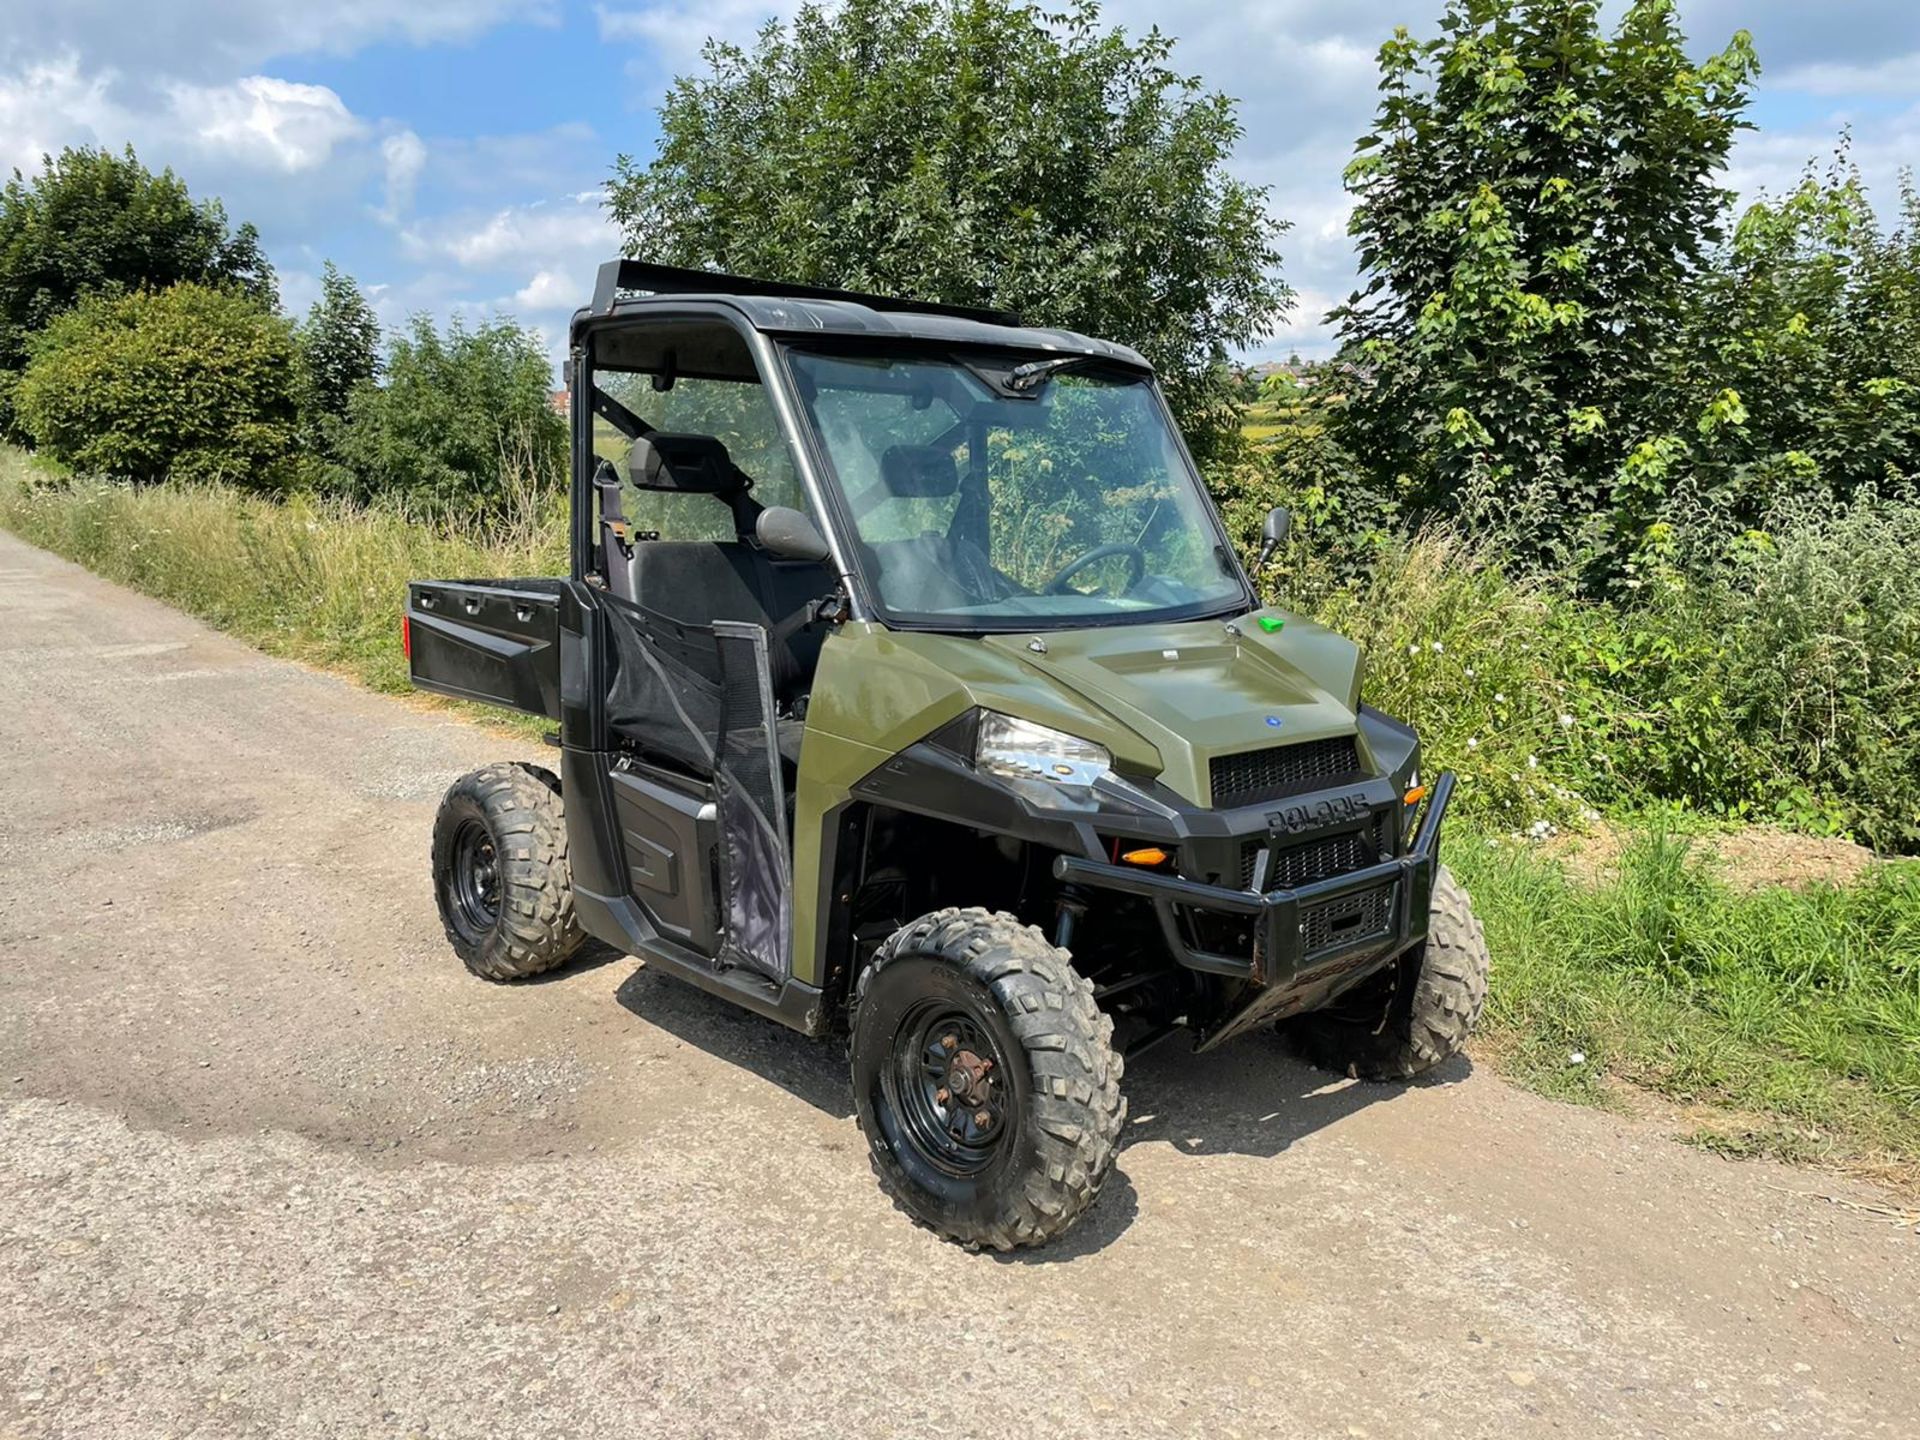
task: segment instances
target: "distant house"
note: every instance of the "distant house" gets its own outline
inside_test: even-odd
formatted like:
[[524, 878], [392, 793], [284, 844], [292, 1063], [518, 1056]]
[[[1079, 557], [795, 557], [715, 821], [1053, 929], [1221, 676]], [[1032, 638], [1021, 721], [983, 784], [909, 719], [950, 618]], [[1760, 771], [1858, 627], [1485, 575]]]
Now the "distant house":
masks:
[[570, 417], [570, 391], [564, 387], [551, 392], [549, 399], [550, 406], [553, 412], [564, 420]]

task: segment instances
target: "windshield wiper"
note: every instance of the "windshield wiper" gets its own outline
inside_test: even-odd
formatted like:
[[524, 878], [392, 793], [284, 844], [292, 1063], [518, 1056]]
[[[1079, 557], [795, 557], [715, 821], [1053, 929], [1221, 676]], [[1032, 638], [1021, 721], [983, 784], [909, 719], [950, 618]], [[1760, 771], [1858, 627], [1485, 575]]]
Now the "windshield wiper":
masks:
[[1058, 374], [1073, 369], [1104, 364], [1103, 357], [1088, 355], [1074, 355], [1030, 362], [1019, 365], [1007, 373], [1003, 382], [1005, 388], [1015, 393], [1025, 393], [1038, 387]]

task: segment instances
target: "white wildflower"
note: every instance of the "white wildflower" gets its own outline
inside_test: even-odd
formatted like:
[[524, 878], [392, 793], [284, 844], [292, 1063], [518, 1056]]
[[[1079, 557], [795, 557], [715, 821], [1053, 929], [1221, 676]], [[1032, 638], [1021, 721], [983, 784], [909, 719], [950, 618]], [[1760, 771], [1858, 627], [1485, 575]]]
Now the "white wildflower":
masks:
[[1443, 643], [1439, 641], [1435, 641], [1431, 643], [1431, 648], [1434, 653], [1444, 653], [1445, 648]]
[[1496, 704], [1503, 704], [1507, 703], [1507, 698], [1504, 692], [1496, 692], [1493, 698]]
[[1567, 730], [1572, 728], [1575, 722], [1574, 717], [1569, 714], [1563, 713], [1558, 717], [1558, 723], [1563, 730]]
[[1528, 757], [1528, 769], [1533, 770], [1538, 768], [1539, 763], [1536, 755], [1530, 754]]
[[1467, 678], [1472, 679], [1476, 677], [1476, 670], [1472, 667], [1467, 667], [1464, 672]]
[[1477, 739], [1470, 737], [1466, 743], [1467, 747], [1470, 751], [1477, 750], [1479, 743]]
[[1418, 644], [1410, 644], [1408, 648], [1408, 652], [1410, 656], [1418, 656], [1420, 652]]

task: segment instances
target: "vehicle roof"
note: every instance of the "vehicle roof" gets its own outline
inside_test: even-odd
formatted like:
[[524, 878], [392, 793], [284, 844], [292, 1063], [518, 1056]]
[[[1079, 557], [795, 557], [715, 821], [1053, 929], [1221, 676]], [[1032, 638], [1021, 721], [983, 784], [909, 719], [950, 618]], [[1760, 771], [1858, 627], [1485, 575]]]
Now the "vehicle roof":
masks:
[[784, 337], [829, 336], [924, 340], [938, 343], [1095, 356], [1140, 369], [1152, 368], [1138, 352], [1126, 346], [1061, 329], [1025, 326], [1011, 313], [841, 291], [621, 260], [602, 265], [593, 304], [574, 315], [575, 328], [592, 320], [642, 316], [650, 310], [685, 312], [689, 307], [724, 307], [739, 313], [755, 330]]
[[642, 315], [649, 310], [684, 310], [691, 301], [708, 301], [737, 310], [759, 331], [791, 338], [815, 335], [916, 339], [948, 344], [1096, 356], [1141, 369], [1151, 368], [1145, 359], [1129, 347], [1060, 329], [992, 324], [946, 315], [885, 311], [846, 301], [819, 301], [732, 295], [676, 295], [617, 301], [608, 314], [613, 318]]

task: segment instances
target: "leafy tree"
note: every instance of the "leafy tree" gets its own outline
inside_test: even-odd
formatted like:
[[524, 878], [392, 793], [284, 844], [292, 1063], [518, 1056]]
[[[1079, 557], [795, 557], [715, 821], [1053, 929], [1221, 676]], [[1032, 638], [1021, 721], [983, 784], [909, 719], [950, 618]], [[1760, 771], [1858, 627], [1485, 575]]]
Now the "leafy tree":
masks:
[[363, 384], [350, 393], [346, 421], [337, 431], [336, 447], [343, 486], [362, 498], [390, 496], [423, 508], [444, 512], [504, 507], [516, 483], [553, 484], [564, 472], [567, 437], [565, 422], [550, 407], [552, 368], [538, 336], [507, 319], [491, 320], [469, 330], [457, 318], [443, 338], [424, 314], [393, 340], [382, 385]]
[[258, 489], [280, 489], [290, 480], [295, 442], [295, 349], [290, 325], [238, 291], [184, 283], [165, 290], [96, 294], [58, 316], [31, 342], [31, 359], [16, 388], [20, 422], [39, 450], [83, 473], [145, 482], [217, 480]]
[[[263, 308], [275, 303], [275, 278], [250, 223], [232, 231], [218, 201], [195, 202], [171, 170], [152, 175], [128, 147], [123, 153], [72, 147], [45, 159], [42, 171], [29, 181], [18, 172], [0, 193], [0, 374], [19, 371], [26, 363], [29, 337], [91, 292], [120, 289], [161, 289], [180, 282], [235, 285]], [[0, 430], [7, 428], [7, 415], [0, 409]]]
[[1920, 199], [1910, 174], [1903, 179], [1898, 225], [1884, 229], [1844, 146], [1824, 180], [1810, 173], [1787, 195], [1751, 205], [1697, 287], [1687, 365], [1675, 382], [1682, 393], [1738, 396], [1742, 423], [1718, 428], [1692, 442], [1693, 488], [1732, 532], [1763, 524], [1769, 507], [1792, 495], [1813, 494], [1844, 502], [1858, 493], [1920, 481]]
[[1166, 68], [1173, 42], [1155, 30], [1138, 40], [1102, 27], [1094, 0], [1071, 0], [1060, 16], [1020, 0], [849, 0], [804, 5], [789, 28], [771, 22], [750, 51], [712, 41], [705, 51], [706, 73], [677, 80], [661, 110], [662, 140], [650, 166], [619, 157], [608, 201], [633, 253], [663, 261], [956, 303], [1013, 308], [1034, 323], [1073, 328], [1133, 344], [1158, 366], [1191, 440], [1205, 453], [1237, 433], [1228, 352], [1264, 335], [1288, 304], [1266, 192], [1229, 178], [1224, 164], [1240, 130], [1232, 100]]
[[1714, 393], [1680, 393], [1669, 383], [1700, 267], [1718, 241], [1728, 196], [1718, 182], [1758, 65], [1746, 32], [1700, 64], [1689, 60], [1670, 0], [1633, 0], [1610, 37], [1601, 31], [1595, 0], [1451, 0], [1437, 39], [1417, 42], [1402, 29], [1381, 49], [1382, 103], [1346, 174], [1365, 285], [1336, 313], [1346, 358], [1363, 378], [1340, 416], [1340, 437], [1367, 469], [1401, 489], [1414, 513], [1468, 509], [1503, 520], [1516, 545], [1537, 558], [1562, 558], [1578, 539], [1582, 520], [1612, 511], [1616, 489], [1664, 489], [1692, 434], [1738, 423], [1736, 409]]
[[302, 363], [303, 413], [310, 421], [344, 416], [352, 391], [378, 374], [381, 331], [378, 320], [354, 279], [328, 261], [324, 266], [321, 297], [312, 305], [298, 333]]

